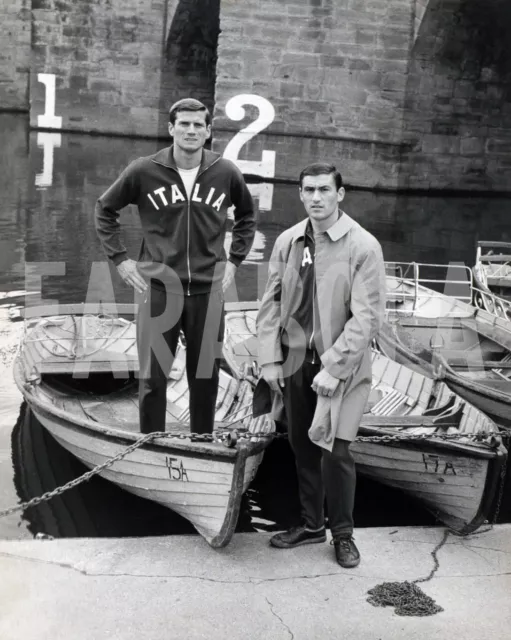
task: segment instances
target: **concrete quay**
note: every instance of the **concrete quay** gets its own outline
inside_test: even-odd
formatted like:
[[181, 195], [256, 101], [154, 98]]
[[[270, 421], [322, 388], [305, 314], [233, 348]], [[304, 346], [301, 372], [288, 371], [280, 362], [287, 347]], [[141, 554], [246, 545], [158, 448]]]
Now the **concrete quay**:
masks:
[[327, 544], [309, 545], [286, 551], [268, 547], [269, 534], [236, 534], [227, 549], [213, 550], [198, 536], [175, 536], [163, 538], [24, 540], [0, 540], [0, 639], [5, 640], [158, 640], [165, 638], [224, 640], [343, 640], [450, 639], [454, 638], [505, 640], [511, 638], [511, 525], [500, 525], [464, 538], [450, 534], [437, 554], [439, 566], [432, 579], [418, 585], [445, 610], [429, 617], [405, 617], [397, 615], [392, 607], [374, 607], [366, 601], [368, 590], [383, 582], [409, 581], [428, 576], [434, 566], [433, 551], [444, 535], [444, 528], [397, 527], [357, 529], [355, 537], [363, 558], [357, 569], [344, 570], [334, 562], [333, 547]]

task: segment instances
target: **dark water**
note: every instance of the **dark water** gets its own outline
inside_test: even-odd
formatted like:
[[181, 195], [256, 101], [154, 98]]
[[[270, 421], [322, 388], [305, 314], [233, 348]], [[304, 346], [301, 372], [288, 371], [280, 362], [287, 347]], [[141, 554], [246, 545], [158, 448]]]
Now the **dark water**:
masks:
[[[0, 114], [0, 132], [3, 152], [0, 157], [0, 293], [26, 289], [25, 266], [29, 263], [59, 263], [46, 269], [42, 282], [42, 298], [68, 302], [107, 300], [133, 302], [133, 294], [106, 264], [93, 227], [94, 202], [133, 157], [154, 153], [163, 143], [63, 133], [54, 149], [52, 163], [43, 146], [49, 142], [41, 133], [28, 131], [26, 117]], [[511, 240], [511, 200], [484, 196], [456, 197], [430, 197], [349, 191], [343, 208], [381, 240], [386, 260], [472, 264], [477, 240]], [[0, 521], [0, 537], [21, 537], [40, 532], [55, 536], [122, 536], [194, 533], [192, 526], [168, 510], [127, 493], [97, 477], [43, 506], [27, 512], [23, 521], [12, 517]], [[15, 403], [15, 410], [0, 413], [0, 510], [20, 498], [25, 500], [58, 486], [86, 471], [76, 459], [61, 448], [24, 408]], [[285, 527], [297, 518], [296, 478], [290, 450], [286, 441], [276, 441], [269, 447], [257, 475], [245, 498], [238, 526], [239, 531], [272, 530]], [[296, 185], [266, 186], [259, 213], [258, 235], [249, 261], [239, 269], [236, 285], [239, 300], [253, 300], [265, 279], [265, 265], [277, 234], [304, 217]], [[355, 512], [356, 526], [379, 526], [435, 524], [433, 517], [405, 495], [359, 477]], [[130, 255], [136, 256], [140, 239], [135, 211], [127, 210], [122, 215], [124, 239]], [[18, 397], [11, 384], [0, 397], [13, 402]], [[102, 275], [100, 279], [90, 277], [98, 267]]]

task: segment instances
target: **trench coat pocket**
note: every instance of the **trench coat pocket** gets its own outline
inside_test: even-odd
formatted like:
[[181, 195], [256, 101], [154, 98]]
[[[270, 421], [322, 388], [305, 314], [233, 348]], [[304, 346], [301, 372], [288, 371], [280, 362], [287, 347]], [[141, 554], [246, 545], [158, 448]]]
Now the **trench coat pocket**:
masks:
[[341, 417], [341, 408], [345, 390], [346, 382], [341, 380], [332, 398], [322, 396], [318, 396], [316, 408], [311, 426], [308, 432], [309, 438], [313, 443], [326, 449], [332, 451], [338, 427]]

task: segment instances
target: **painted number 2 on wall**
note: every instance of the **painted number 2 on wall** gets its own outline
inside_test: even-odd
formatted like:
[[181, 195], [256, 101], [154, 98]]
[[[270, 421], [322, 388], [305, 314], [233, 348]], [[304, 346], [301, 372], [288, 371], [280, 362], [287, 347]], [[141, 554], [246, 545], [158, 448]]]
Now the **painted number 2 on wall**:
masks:
[[[245, 106], [255, 106], [258, 110], [258, 117], [237, 133], [226, 146], [223, 156], [235, 163], [244, 174], [256, 175], [265, 178], [275, 178], [275, 172], [276, 156], [275, 151], [263, 150], [261, 160], [244, 160], [239, 158], [240, 151], [246, 144], [270, 125], [275, 117], [275, 110], [272, 104], [264, 97], [254, 94], [241, 94], [233, 97], [226, 103], [225, 112], [230, 119], [236, 121], [242, 120], [246, 116]], [[259, 210], [271, 210], [273, 197], [273, 184], [267, 183], [249, 184], [250, 190], [253, 196], [259, 199]]]

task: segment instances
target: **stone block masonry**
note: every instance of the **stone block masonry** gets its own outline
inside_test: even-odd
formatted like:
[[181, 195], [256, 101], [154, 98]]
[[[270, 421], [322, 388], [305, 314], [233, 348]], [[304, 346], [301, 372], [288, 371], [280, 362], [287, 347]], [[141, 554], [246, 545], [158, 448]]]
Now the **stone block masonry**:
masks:
[[[402, 137], [402, 124], [413, 13], [411, 1], [393, 0], [382, 2], [374, 0], [282, 0], [277, 3], [270, 0], [249, 0], [238, 2], [225, 0], [221, 6], [221, 34], [219, 39], [214, 124], [214, 150], [223, 151], [227, 133], [249, 124], [254, 118], [253, 110], [241, 124], [234, 125], [225, 115], [225, 105], [236, 94], [260, 94], [275, 107], [275, 118], [265, 131], [277, 152], [276, 170], [280, 178], [295, 178], [303, 163], [318, 158], [302, 153], [292, 157], [297, 150], [328, 149], [330, 159], [344, 165], [352, 183], [367, 186], [397, 186], [397, 170], [382, 164], [383, 156], [398, 159]], [[348, 164], [345, 157], [356, 150], [366, 160]], [[240, 158], [248, 153], [245, 147]]]
[[110, 2], [94, 0], [84, 0], [74, 3], [58, 2], [54, 0], [32, 0], [32, 56], [30, 93], [31, 97], [30, 120], [32, 127], [40, 126], [39, 117], [47, 111], [47, 89], [39, 80], [39, 73], [54, 74], [56, 79], [54, 114], [62, 119], [62, 129], [147, 136], [155, 136], [158, 132], [162, 41], [166, 30], [165, 3], [155, 3], [148, 0], [114, 0]]
[[[247, 107], [245, 119], [235, 123], [226, 117], [225, 106], [237, 94], [257, 94], [267, 99], [275, 109], [275, 118], [264, 131], [265, 148], [276, 152], [275, 172], [278, 178], [295, 179], [303, 165], [326, 157], [337, 164], [351, 185], [405, 189], [511, 190], [510, 162], [506, 156], [511, 148], [511, 56], [508, 44], [511, 36], [511, 6], [508, 0], [375, 0], [223, 0], [221, 7], [221, 34], [219, 38], [214, 127], [214, 150], [223, 151], [236, 130], [249, 126], [258, 116], [256, 109]], [[242, 146], [238, 156], [244, 160], [261, 161], [261, 135]]]
[[489, 3], [484, 0], [430, 0], [423, 15], [419, 33], [410, 54], [410, 64], [406, 87], [403, 129], [403, 138], [409, 142], [411, 151], [403, 156], [398, 185], [404, 189], [412, 188], [497, 191], [511, 191], [511, 164], [509, 157], [511, 145], [511, 4], [506, 0], [494, 0]]
[[0, 20], [2, 39], [2, 44], [0, 50], [0, 111], [10, 110], [15, 111], [28, 111], [29, 105], [29, 80], [30, 58], [31, 24], [31, 0], [4, 0], [0, 5]]
[[[0, 7], [3, 40], [0, 55], [0, 109], [30, 109], [31, 126], [155, 138], [167, 135], [168, 106], [175, 100], [190, 95], [201, 99], [214, 110], [213, 149], [223, 153], [229, 143], [238, 142], [234, 156], [266, 171], [266, 177], [295, 180], [304, 164], [326, 158], [338, 164], [349, 184], [366, 188], [511, 191], [511, 48], [511, 3], [507, 0], [260, 0], [5, 0]], [[269, 106], [263, 115], [249, 97], [241, 121], [225, 111], [231, 98], [249, 93]], [[262, 115], [268, 116], [259, 128], [255, 125]]]
[[38, 74], [53, 74], [56, 78], [54, 115], [61, 120], [61, 129], [149, 137], [166, 136], [170, 102], [192, 94], [212, 106], [213, 99], [219, 0], [83, 0], [75, 3], [56, 0], [32, 0], [32, 55], [30, 93], [31, 100], [30, 119], [32, 127], [42, 126], [40, 116], [48, 111], [48, 89]]

